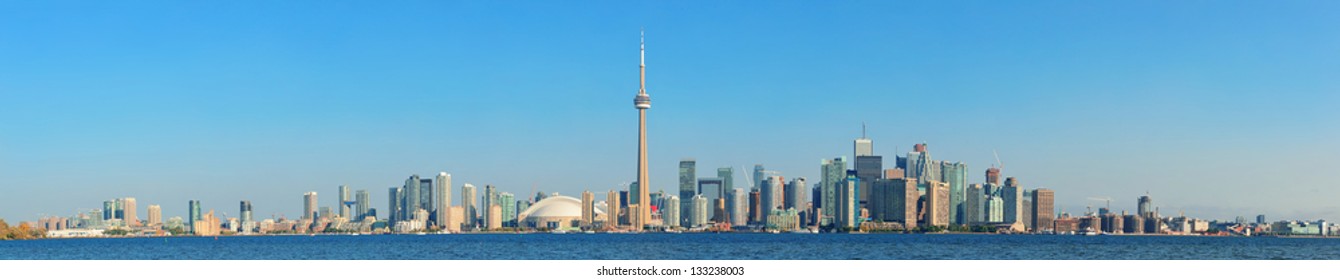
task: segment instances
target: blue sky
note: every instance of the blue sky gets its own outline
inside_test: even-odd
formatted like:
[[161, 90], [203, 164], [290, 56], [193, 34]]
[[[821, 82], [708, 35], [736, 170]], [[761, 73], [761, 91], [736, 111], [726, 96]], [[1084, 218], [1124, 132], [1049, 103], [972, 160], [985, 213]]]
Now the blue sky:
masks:
[[219, 3], [3, 1], [0, 10], [0, 219], [33, 221], [40, 215], [69, 215], [117, 197], [136, 197], [141, 207], [161, 203], [166, 217], [185, 216], [187, 200], [200, 199], [206, 208], [236, 214], [238, 200], [252, 200], [258, 217], [300, 215], [302, 193], [317, 190], [323, 205], [333, 206], [338, 184], [371, 191], [374, 208], [384, 208], [387, 191], [412, 174], [452, 173], [456, 192], [462, 183], [493, 184], [511, 193], [605, 191], [635, 179], [637, 60], [638, 29], [647, 28], [648, 90], [654, 101], [648, 116], [652, 190], [675, 190], [679, 158], [696, 157], [702, 178], [721, 166], [748, 168], [760, 163], [784, 176], [817, 178], [820, 159], [851, 155], [851, 142], [866, 121], [876, 152], [888, 158], [926, 141], [935, 159], [966, 162], [976, 184], [998, 150], [1008, 176], [1017, 176], [1026, 187], [1055, 189], [1060, 211], [1083, 212], [1089, 197], [1112, 197], [1115, 210], [1135, 210], [1135, 198], [1149, 191], [1162, 211], [1218, 219], [1265, 214], [1271, 219], [1340, 219], [1340, 189], [1330, 172], [1340, 169], [1340, 112], [1340, 19], [1336, 2], [1160, 1], [1076, 1], [927, 3], [871, 1], [816, 2], [614, 1], [585, 4], [538, 2], [407, 2], [369, 4], [345, 1]]

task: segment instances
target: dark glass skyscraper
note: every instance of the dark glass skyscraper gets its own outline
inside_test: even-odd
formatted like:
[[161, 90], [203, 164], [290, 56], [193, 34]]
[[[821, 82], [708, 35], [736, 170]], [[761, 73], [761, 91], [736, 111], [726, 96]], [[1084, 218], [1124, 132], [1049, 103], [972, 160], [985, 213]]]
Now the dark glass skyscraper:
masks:
[[693, 159], [682, 159], [679, 163], [679, 197], [681, 198], [680, 215], [681, 225], [691, 225], [690, 221], [692, 217], [693, 197], [698, 194], [695, 184], [696, 176], [696, 161]]

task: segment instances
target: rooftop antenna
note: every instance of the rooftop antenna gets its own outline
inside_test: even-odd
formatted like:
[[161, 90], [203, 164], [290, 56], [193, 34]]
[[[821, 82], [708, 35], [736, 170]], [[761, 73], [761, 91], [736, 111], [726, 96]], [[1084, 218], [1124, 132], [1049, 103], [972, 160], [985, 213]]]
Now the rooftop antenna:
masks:
[[866, 124], [863, 120], [862, 125], [862, 139], [866, 139], [867, 138], [866, 133]]

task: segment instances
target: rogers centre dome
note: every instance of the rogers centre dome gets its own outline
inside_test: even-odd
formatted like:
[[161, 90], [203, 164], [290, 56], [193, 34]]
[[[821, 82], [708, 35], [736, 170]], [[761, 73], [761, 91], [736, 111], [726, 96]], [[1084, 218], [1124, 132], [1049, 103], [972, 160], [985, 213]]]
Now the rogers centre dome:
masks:
[[[581, 200], [567, 196], [552, 196], [535, 203], [518, 215], [524, 226], [534, 228], [567, 229], [580, 227], [582, 216]], [[593, 219], [598, 221], [604, 217], [605, 213], [601, 208], [593, 208], [594, 215]]]

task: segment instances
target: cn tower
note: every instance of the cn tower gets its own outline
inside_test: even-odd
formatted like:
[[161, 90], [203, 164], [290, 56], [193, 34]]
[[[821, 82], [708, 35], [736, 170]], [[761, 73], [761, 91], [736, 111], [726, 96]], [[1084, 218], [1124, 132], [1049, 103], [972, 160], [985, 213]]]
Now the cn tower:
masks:
[[636, 219], [630, 219], [634, 230], [642, 230], [644, 224], [650, 220], [651, 216], [651, 211], [649, 203], [649, 192], [646, 135], [646, 110], [650, 108], [650, 98], [645, 89], [645, 34], [642, 34], [642, 38], [640, 42], [640, 62], [639, 66], [640, 76], [640, 86], [634, 102], [639, 115], [638, 173], [637, 186], [637, 204], [638, 209], [637, 213], [629, 213], [638, 215]]

